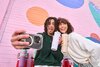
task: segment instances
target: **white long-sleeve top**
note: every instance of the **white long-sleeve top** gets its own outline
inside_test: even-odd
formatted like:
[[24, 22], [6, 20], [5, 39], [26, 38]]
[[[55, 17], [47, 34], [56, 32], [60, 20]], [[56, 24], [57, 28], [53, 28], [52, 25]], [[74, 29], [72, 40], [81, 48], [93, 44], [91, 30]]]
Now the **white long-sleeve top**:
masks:
[[69, 56], [75, 60], [75, 61], [79, 63], [84, 63], [82, 64], [86, 63], [90, 63], [94, 66], [92, 67], [100, 67], [100, 44], [94, 42], [88, 39], [87, 39], [84, 37], [74, 32], [73, 32], [69, 34], [68, 34], [67, 38], [67, 42], [66, 46], [67, 48], [66, 47], [66, 52], [61, 52], [65, 55], [64, 56], [70, 55]]

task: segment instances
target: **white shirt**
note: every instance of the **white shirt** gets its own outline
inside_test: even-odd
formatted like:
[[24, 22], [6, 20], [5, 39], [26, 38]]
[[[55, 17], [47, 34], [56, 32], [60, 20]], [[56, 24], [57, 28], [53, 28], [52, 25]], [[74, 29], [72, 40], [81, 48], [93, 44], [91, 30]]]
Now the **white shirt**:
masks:
[[84, 37], [74, 32], [70, 33], [67, 37], [68, 37], [67, 41], [68, 40], [66, 45], [68, 45], [65, 47], [69, 48], [65, 50], [69, 51], [64, 53], [62, 52], [64, 55], [64, 56], [69, 55], [71, 56], [69, 57], [72, 57], [76, 62], [81, 63], [90, 63], [94, 66], [92, 67], [100, 67], [100, 44], [94, 42], [88, 39], [87, 39]]

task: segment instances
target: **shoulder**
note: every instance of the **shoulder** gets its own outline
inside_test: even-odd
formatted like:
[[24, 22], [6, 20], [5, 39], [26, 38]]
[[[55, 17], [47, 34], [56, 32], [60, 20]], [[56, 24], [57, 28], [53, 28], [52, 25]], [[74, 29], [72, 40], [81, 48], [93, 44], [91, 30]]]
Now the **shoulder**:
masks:
[[81, 36], [81, 35], [75, 32], [73, 32], [69, 34], [70, 37], [74, 37]]
[[83, 38], [81, 39], [86, 38], [84, 37], [78, 33], [74, 32], [73, 32], [69, 34], [69, 37], [75, 39], [80, 39]]

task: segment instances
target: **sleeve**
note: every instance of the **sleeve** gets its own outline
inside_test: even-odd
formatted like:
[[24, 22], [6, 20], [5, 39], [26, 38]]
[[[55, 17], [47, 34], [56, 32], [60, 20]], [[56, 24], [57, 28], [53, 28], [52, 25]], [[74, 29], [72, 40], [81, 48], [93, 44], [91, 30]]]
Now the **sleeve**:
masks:
[[57, 59], [60, 63], [63, 58], [63, 54], [61, 52], [61, 46], [59, 44], [57, 51], [55, 51], [51, 50], [52, 53], [56, 59], [56, 61]]
[[100, 44], [94, 42], [88, 39], [87, 39], [84, 37], [78, 34], [74, 33], [74, 36], [73, 37], [78, 43], [82, 49], [83, 50], [89, 52], [91, 55], [91, 60], [93, 63], [94, 64], [98, 65], [100, 67]]
[[61, 50], [62, 54], [63, 52], [64, 58], [69, 58], [68, 51], [68, 34], [62, 34], [62, 42], [61, 46], [62, 45]]

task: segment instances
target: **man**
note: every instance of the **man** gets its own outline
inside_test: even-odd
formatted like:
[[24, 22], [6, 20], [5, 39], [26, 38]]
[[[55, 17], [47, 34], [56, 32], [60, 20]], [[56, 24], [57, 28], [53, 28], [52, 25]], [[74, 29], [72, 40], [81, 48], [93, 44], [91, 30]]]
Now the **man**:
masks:
[[[61, 47], [59, 44], [57, 51], [53, 51], [51, 50], [52, 38], [53, 35], [56, 30], [57, 20], [55, 17], [48, 17], [45, 22], [44, 25], [44, 32], [40, 34], [44, 35], [43, 36], [43, 45], [42, 49], [38, 50], [34, 60], [35, 67], [61, 67], [61, 61], [63, 57], [63, 54], [61, 52]], [[26, 35], [24, 34], [24, 35], [20, 33], [24, 33], [26, 32], [23, 30], [18, 30], [17, 32], [16, 30], [12, 36], [11, 42], [13, 46], [17, 49], [26, 48], [29, 44], [29, 42], [22, 42], [18, 40], [25, 38], [28, 38], [29, 36], [27, 33]], [[22, 35], [19, 35], [20, 34]]]

